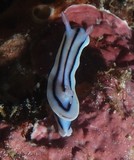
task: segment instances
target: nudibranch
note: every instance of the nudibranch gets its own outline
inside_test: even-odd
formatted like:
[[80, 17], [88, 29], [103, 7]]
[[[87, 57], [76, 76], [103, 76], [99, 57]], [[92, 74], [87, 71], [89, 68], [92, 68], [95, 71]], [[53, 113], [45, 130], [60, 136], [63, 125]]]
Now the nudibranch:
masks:
[[59, 131], [59, 133], [62, 137], [69, 136], [72, 134], [71, 122], [75, 119], [76, 119], [79, 113], [79, 102], [76, 94], [75, 87], [76, 82], [75, 78], [75, 74], [80, 62], [80, 57], [83, 50], [89, 43], [90, 39], [87, 32], [91, 32], [91, 28], [87, 31], [84, 30], [84, 28], [76, 28], [72, 29], [68, 20], [64, 13], [62, 13], [62, 19], [66, 30], [63, 36], [55, 61], [54, 65], [52, 69], [48, 78], [47, 91], [47, 97], [49, 104], [51, 108], [55, 114], [55, 117], [58, 125]]

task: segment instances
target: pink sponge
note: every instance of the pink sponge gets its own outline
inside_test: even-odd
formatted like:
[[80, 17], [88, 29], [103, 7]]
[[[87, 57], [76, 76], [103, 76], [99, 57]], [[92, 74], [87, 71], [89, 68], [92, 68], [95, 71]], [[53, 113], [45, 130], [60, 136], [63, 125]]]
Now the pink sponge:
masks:
[[94, 39], [90, 41], [92, 42], [90, 44], [93, 48], [97, 48], [100, 51], [106, 62], [108, 65], [110, 62], [114, 62], [117, 64], [121, 65], [130, 64], [131, 67], [134, 67], [133, 63], [134, 61], [134, 51], [132, 46], [133, 46], [132, 42], [133, 42], [132, 30], [131, 29], [128, 25], [126, 21], [122, 20], [118, 17], [106, 10], [99, 10], [95, 7], [91, 5], [83, 4], [79, 4], [81, 5], [73, 5], [67, 8], [64, 12], [70, 21], [74, 22], [80, 25], [84, 25], [88, 29], [89, 26], [93, 25], [93, 31], [90, 35], [90, 37]]

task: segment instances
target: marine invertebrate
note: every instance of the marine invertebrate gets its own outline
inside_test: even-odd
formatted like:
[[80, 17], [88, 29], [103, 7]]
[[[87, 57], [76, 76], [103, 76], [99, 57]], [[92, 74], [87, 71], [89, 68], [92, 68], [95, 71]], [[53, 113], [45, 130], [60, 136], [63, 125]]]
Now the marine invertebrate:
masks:
[[50, 74], [48, 79], [47, 94], [48, 101], [51, 107], [55, 114], [56, 119], [58, 124], [59, 130], [60, 135], [64, 137], [65, 136], [70, 136], [72, 132], [72, 130], [70, 126], [72, 120], [76, 119], [79, 113], [79, 103], [75, 90], [75, 83], [76, 85], [75, 77], [75, 73], [79, 65], [79, 60], [83, 49], [88, 45], [90, 40], [88, 35], [89, 33], [86, 33], [90, 31], [91, 33], [92, 27], [88, 27], [87, 32], [83, 29], [84, 28], [80, 28], [72, 29], [64, 13], [62, 13], [62, 19], [65, 25], [66, 31], [64, 35], [56, 57], [55, 63]]
[[69, 21], [74, 22], [80, 25], [84, 23], [87, 27], [93, 25], [94, 27], [93, 31], [90, 36], [92, 38], [92, 42], [90, 44], [93, 48], [97, 48], [100, 52], [105, 61], [108, 66], [114, 63], [115, 63], [119, 66], [129, 66], [133, 67], [134, 54], [133, 47], [133, 36], [131, 28], [128, 26], [127, 21], [121, 19], [115, 15], [108, 11], [104, 9], [103, 10], [99, 10], [95, 7], [91, 5], [83, 4], [79, 4], [81, 5], [72, 5], [70, 6], [64, 11], [67, 16], [69, 20]]

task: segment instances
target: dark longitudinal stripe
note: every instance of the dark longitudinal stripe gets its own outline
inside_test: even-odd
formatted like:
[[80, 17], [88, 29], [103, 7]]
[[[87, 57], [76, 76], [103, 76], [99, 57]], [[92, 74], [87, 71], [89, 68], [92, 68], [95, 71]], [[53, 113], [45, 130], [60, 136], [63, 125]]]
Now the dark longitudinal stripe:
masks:
[[71, 69], [69, 73], [69, 82], [72, 89], [71, 82], [71, 74], [73, 70], [76, 60], [80, 50], [86, 39], [85, 39], [80, 45], [78, 48], [76, 53], [77, 53], [75, 56], [74, 60], [73, 61]]
[[[64, 68], [63, 76], [63, 80], [62, 84], [64, 87], [65, 90], [65, 77], [66, 79], [65, 75], [67, 67], [68, 57], [69, 59], [70, 52], [75, 41], [79, 33], [80, 29], [79, 27], [78, 29], [77, 29], [72, 41], [68, 51], [65, 63]], [[69, 76], [68, 79], [69, 81]], [[74, 52], [73, 54], [75, 54]], [[70, 87], [71, 87], [71, 86], [70, 85]]]
[[66, 111], [69, 111], [71, 106], [71, 104], [69, 103], [67, 108], [65, 108], [61, 101], [59, 99], [56, 94], [56, 83], [59, 72], [61, 65], [62, 56], [63, 56], [61, 53], [62, 53], [65, 45], [66, 39], [66, 35], [65, 38], [63, 42], [63, 44], [61, 49], [60, 58], [59, 56], [59, 61], [57, 71], [53, 81], [52, 88], [53, 95], [55, 99], [59, 105], [59, 107], [60, 105], [62, 109]]
[[[66, 34], [65, 36], [61, 50], [60, 56], [59, 57], [59, 61], [57, 69], [53, 82], [53, 94], [55, 92], [56, 86], [57, 77], [58, 77], [61, 66], [61, 63], [63, 55], [62, 53], [64, 49], [67, 37], [66, 38]], [[63, 87], [63, 89], [64, 89], [64, 88]]]
[[[64, 130], [63, 127], [63, 125], [62, 125], [60, 120], [58, 116], [55, 114], [56, 120], [57, 118], [58, 123], [63, 130]], [[68, 125], [68, 130], [69, 130], [71, 126], [71, 122], [69, 126]]]
[[[69, 102], [68, 105], [66, 108], [64, 106], [57, 96], [55, 90], [56, 92], [56, 83], [58, 75], [60, 70], [62, 58], [63, 55], [62, 55], [65, 45], [66, 40], [66, 36], [65, 35], [65, 39], [64, 39], [60, 55], [59, 60], [57, 71], [55, 77], [53, 81], [53, 95], [55, 99], [59, 105], [63, 110], [68, 111], [70, 110], [71, 105]], [[75, 40], [76, 39], [80, 29], [77, 29], [76, 33], [75, 34], [70, 47], [68, 51], [67, 56], [64, 67], [63, 78], [62, 87], [65, 92], [65, 74], [67, 62], [69, 55], [69, 53], [72, 47]], [[71, 86], [71, 81], [70, 84]]]

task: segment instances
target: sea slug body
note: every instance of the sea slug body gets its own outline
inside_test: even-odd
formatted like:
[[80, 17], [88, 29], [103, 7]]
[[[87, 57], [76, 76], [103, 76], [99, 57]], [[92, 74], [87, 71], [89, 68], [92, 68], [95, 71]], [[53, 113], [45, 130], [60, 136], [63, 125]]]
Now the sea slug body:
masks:
[[80, 61], [80, 56], [82, 52], [83, 49], [88, 45], [90, 40], [87, 32], [82, 28], [76, 28], [72, 29], [64, 13], [62, 13], [62, 19], [65, 25], [66, 30], [60, 45], [56, 58], [54, 65], [52, 69], [48, 78], [47, 91], [47, 97], [49, 104], [51, 108], [55, 114], [55, 117], [58, 125], [59, 131], [59, 133], [62, 137], [69, 136], [72, 134], [71, 122], [75, 119], [76, 119], [79, 113], [79, 102], [76, 94], [75, 87], [76, 82], [75, 79], [75, 73], [79, 65]]

